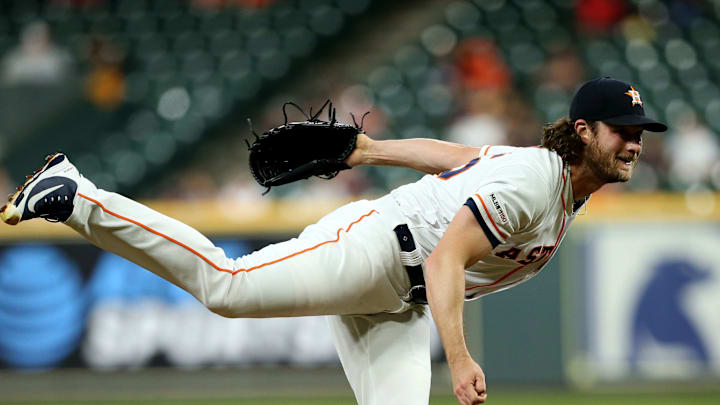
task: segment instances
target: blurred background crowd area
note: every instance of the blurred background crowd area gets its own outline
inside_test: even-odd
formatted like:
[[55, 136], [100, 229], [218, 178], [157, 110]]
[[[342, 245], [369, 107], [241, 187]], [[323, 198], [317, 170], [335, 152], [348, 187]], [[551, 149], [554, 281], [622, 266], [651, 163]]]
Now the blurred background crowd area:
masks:
[[[343, 122], [369, 111], [363, 128], [374, 139], [429, 137], [472, 145], [503, 144], [526, 146], [538, 144], [543, 124], [566, 115], [573, 92], [585, 80], [605, 74], [632, 83], [641, 94], [646, 114], [669, 123], [671, 129], [666, 135], [644, 137], [644, 155], [631, 182], [603, 190], [706, 192], [720, 189], [720, 1], [716, 0], [215, 0], [0, 0], [0, 187], [8, 191], [49, 152], [64, 150], [85, 175], [102, 187], [140, 198], [203, 199], [207, 198], [260, 199], [263, 190], [255, 184], [248, 169], [246, 140], [252, 140], [248, 117], [258, 133], [283, 123], [282, 104], [288, 100], [316, 111], [329, 97]], [[341, 198], [380, 194], [421, 176], [407, 169], [363, 167], [343, 172], [331, 182], [314, 179], [274, 189], [269, 197]], [[291, 121], [303, 118], [300, 112], [288, 108]]]

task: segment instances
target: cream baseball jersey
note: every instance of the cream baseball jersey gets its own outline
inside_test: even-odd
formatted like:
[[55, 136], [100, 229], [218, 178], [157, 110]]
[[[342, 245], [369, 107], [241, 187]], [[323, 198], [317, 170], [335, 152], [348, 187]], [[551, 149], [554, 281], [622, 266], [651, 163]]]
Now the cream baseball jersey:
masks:
[[435, 175], [427, 175], [417, 182], [397, 188], [391, 193], [405, 215], [423, 258], [427, 258], [439, 241], [451, 220], [464, 204], [470, 208], [493, 247], [490, 254], [466, 270], [466, 299], [472, 299], [508, 288], [532, 278], [553, 256], [575, 216], [569, 168], [556, 153], [540, 147], [483, 146], [478, 157], [460, 167]]

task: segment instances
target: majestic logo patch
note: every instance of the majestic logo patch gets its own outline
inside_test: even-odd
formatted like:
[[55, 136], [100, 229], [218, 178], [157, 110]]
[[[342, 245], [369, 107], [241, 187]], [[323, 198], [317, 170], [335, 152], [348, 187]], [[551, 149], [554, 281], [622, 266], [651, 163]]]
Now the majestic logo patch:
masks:
[[501, 223], [507, 223], [508, 221], [507, 215], [505, 213], [503, 207], [500, 203], [500, 202], [497, 198], [494, 193], [491, 193], [490, 196], [492, 204], [495, 209], [497, 213]]
[[639, 92], [631, 86], [629, 90], [623, 94], [630, 96], [632, 100], [632, 105], [634, 106], [638, 104], [641, 106], [643, 105]]

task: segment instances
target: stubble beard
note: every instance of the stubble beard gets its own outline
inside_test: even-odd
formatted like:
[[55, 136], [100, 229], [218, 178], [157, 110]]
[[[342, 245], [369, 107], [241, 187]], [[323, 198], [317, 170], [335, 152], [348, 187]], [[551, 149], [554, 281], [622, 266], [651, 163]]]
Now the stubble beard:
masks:
[[629, 170], [622, 170], [618, 168], [618, 163], [617, 156], [613, 153], [608, 151], [604, 151], [598, 146], [598, 142], [594, 139], [585, 148], [586, 159], [589, 167], [596, 176], [605, 183], [628, 182], [631, 178], [637, 159], [632, 162]]

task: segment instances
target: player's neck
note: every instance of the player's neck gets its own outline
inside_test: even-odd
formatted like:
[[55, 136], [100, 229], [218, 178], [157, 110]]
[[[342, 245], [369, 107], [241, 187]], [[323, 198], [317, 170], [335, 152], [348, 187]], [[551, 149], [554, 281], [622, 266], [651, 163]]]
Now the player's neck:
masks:
[[571, 165], [570, 174], [571, 184], [572, 182], [573, 197], [575, 201], [583, 200], [591, 194], [599, 189], [607, 183], [603, 180], [598, 178], [592, 170], [582, 163], [575, 165]]

